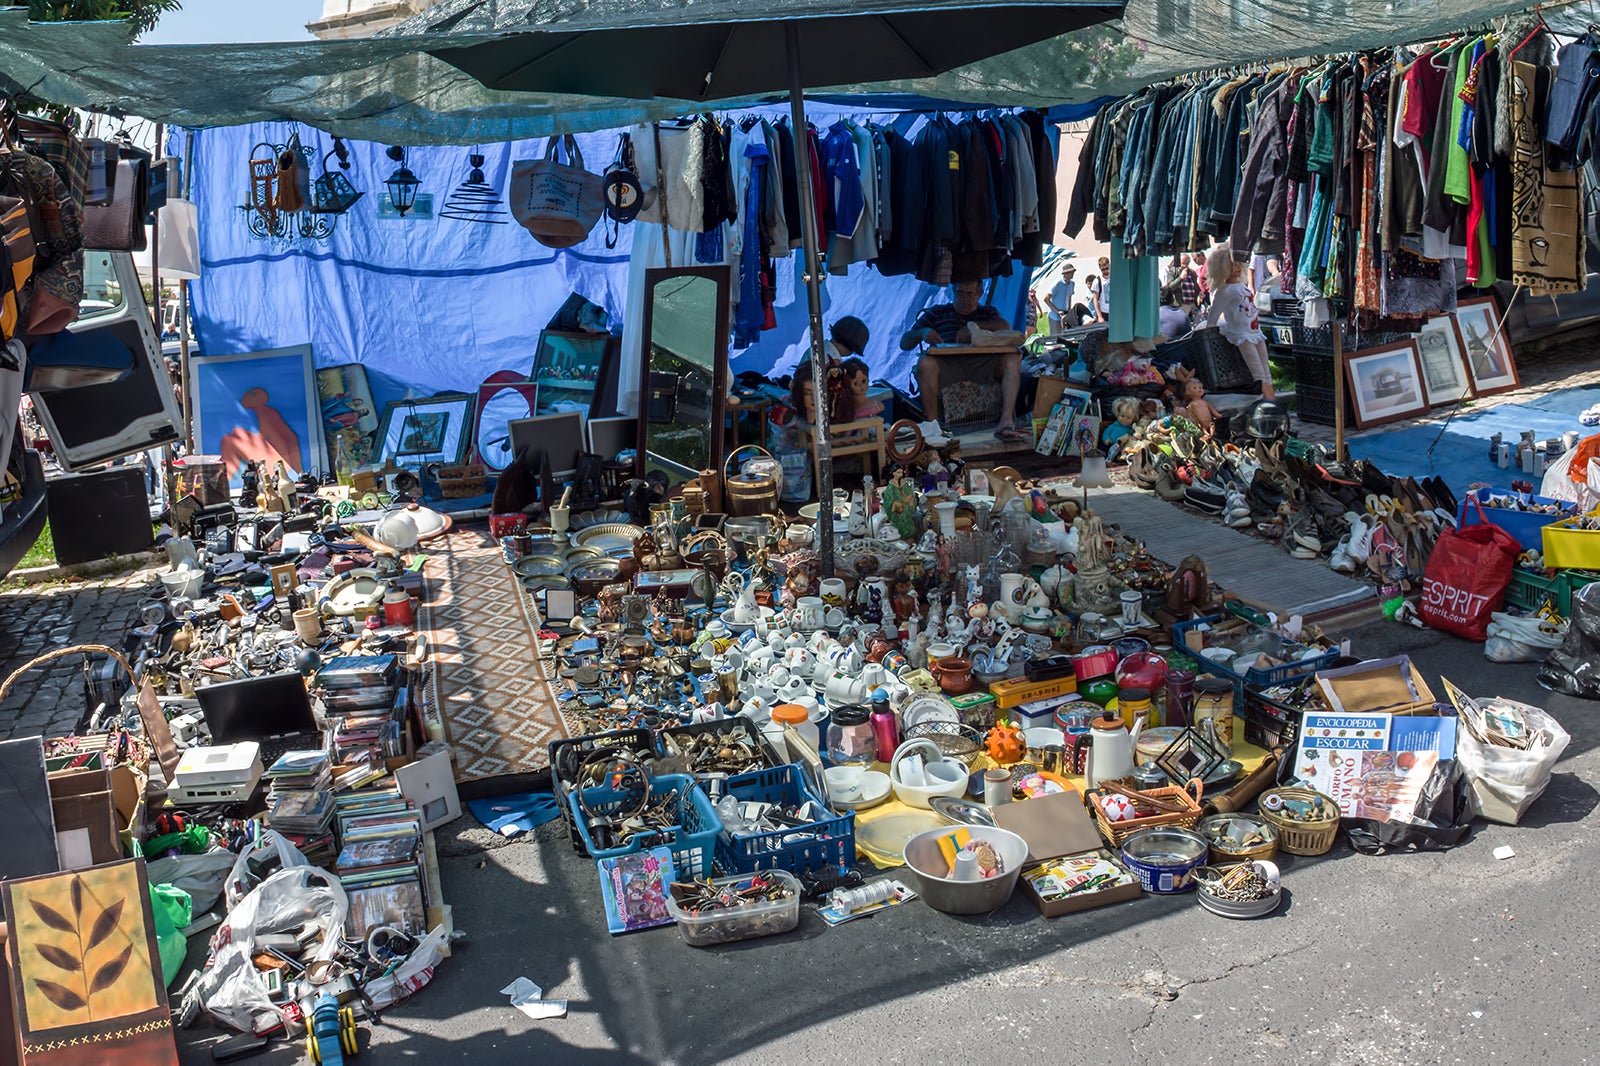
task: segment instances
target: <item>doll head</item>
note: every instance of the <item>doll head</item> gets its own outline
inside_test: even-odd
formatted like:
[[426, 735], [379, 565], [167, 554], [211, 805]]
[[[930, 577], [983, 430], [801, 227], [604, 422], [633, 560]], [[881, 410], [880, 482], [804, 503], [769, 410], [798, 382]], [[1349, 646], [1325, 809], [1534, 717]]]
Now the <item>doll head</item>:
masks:
[[1139, 412], [1139, 402], [1137, 398], [1125, 396], [1117, 399], [1112, 404], [1112, 409], [1117, 421], [1123, 425], [1131, 425], [1137, 417]]
[[867, 395], [870, 384], [870, 375], [867, 365], [863, 359], [851, 357], [843, 362], [842, 367], [845, 378], [857, 407], [865, 406], [867, 402]]
[[1201, 399], [1205, 396], [1205, 387], [1199, 376], [1189, 378], [1183, 383], [1181, 395], [1182, 400], [1186, 403]]
[[1207, 262], [1207, 275], [1214, 287], [1230, 283], [1243, 273], [1244, 265], [1234, 262], [1230, 243], [1223, 243], [1213, 247], [1208, 253]]

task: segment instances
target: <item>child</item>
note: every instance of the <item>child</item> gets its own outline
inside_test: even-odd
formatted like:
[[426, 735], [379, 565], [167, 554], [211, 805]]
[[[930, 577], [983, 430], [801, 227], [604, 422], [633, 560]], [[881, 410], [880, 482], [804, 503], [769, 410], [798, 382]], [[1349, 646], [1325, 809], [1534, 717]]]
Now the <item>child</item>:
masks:
[[849, 358], [844, 361], [842, 369], [851, 394], [854, 407], [854, 419], [858, 420], [879, 416], [883, 412], [884, 406], [882, 402], [867, 396], [870, 385], [869, 370], [867, 365], [861, 358]]
[[1276, 398], [1270, 376], [1265, 339], [1259, 327], [1256, 307], [1248, 289], [1243, 283], [1246, 265], [1234, 262], [1230, 246], [1225, 243], [1214, 247], [1209, 254], [1207, 272], [1214, 292], [1212, 305], [1206, 316], [1207, 327], [1217, 326], [1220, 318], [1222, 335], [1239, 349], [1247, 365], [1260, 384], [1263, 397], [1270, 399]]

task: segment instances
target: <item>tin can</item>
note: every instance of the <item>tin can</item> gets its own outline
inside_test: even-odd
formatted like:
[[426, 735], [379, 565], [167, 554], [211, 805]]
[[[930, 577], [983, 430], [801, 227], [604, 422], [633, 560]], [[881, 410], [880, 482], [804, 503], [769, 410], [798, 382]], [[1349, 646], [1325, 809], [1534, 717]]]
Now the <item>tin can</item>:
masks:
[[[1091, 645], [1083, 648], [1073, 659], [1074, 673], [1082, 692], [1084, 682], [1114, 674], [1117, 662], [1117, 655], [1115, 649], [1107, 645]], [[1112, 685], [1113, 695], [1116, 687], [1113, 681]]]

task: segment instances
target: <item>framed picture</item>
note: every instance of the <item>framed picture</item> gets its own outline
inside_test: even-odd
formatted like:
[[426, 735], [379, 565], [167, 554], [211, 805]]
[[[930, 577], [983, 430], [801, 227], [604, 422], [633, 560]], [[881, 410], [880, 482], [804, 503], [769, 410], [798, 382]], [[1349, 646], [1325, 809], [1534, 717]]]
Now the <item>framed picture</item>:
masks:
[[380, 426], [374, 458], [381, 462], [394, 459], [404, 466], [416, 467], [435, 462], [451, 465], [462, 465], [472, 440], [469, 423], [475, 398], [465, 393], [448, 393], [429, 398], [394, 401], [387, 405]]
[[1356, 414], [1357, 428], [1365, 428], [1414, 416], [1426, 412], [1428, 405], [1417, 344], [1413, 339], [1345, 354], [1344, 371]]
[[1472, 383], [1468, 374], [1461, 337], [1452, 316], [1435, 316], [1415, 335], [1429, 407], [1458, 402], [1472, 394]]
[[353, 467], [371, 462], [374, 437], [379, 426], [379, 417], [370, 389], [364, 365], [352, 363], [316, 370], [316, 378], [324, 433], [330, 460], [337, 465], [340, 451], [344, 452], [346, 462]]
[[1513, 353], [1506, 338], [1497, 304], [1491, 296], [1461, 302], [1454, 316], [1475, 394], [1480, 396], [1506, 391], [1517, 387], [1520, 382]]
[[313, 369], [312, 350], [309, 344], [260, 352], [217, 356], [194, 356], [191, 360], [191, 394], [194, 398], [194, 436], [199, 453], [222, 456], [231, 483], [237, 485], [244, 462], [255, 460], [270, 468], [280, 459], [296, 474], [308, 472], [326, 474], [323, 422]]

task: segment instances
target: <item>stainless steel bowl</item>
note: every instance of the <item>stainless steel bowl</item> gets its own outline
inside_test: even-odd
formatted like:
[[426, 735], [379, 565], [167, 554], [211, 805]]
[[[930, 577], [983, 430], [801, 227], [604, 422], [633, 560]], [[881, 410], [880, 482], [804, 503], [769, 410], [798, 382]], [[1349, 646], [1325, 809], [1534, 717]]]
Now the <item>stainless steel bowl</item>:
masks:
[[1003, 872], [994, 878], [977, 881], [954, 881], [944, 875], [950, 867], [938, 845], [938, 838], [956, 827], [946, 826], [921, 833], [909, 840], [905, 847], [906, 870], [921, 898], [934, 909], [953, 914], [982, 914], [992, 912], [1005, 904], [1013, 892], [1028, 853], [1027, 843], [1018, 835], [1002, 829], [985, 827], [972, 829], [973, 838], [991, 842], [1003, 865]]

